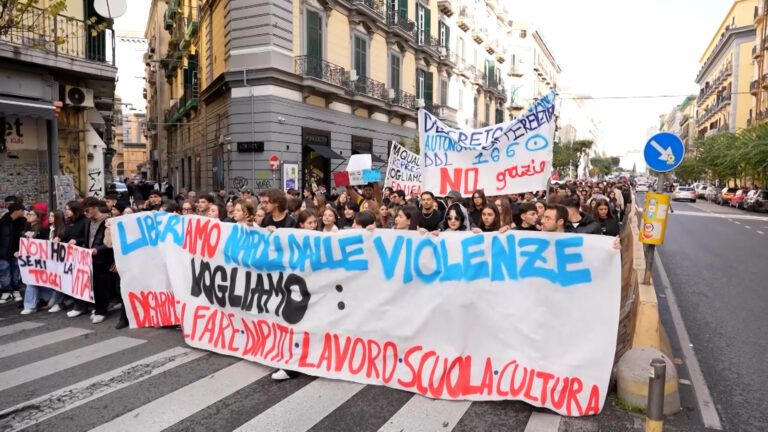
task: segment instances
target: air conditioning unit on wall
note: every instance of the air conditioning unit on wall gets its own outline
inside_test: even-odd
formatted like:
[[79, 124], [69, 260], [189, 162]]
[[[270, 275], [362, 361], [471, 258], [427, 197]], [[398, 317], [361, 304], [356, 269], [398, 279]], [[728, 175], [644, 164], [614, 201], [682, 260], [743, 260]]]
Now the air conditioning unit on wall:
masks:
[[94, 107], [94, 103], [93, 90], [86, 88], [66, 85], [65, 90], [64, 101], [67, 106], [71, 106], [87, 108]]

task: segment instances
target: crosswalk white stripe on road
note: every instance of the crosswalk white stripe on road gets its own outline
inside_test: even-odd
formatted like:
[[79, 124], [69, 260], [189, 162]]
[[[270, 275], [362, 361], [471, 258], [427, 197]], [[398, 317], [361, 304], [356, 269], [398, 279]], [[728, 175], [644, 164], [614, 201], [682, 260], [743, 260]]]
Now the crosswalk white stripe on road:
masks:
[[12, 432], [40, 422], [118, 390], [137, 383], [206, 355], [207, 351], [176, 347], [83, 381], [51, 393], [4, 410], [0, 414], [0, 430]]
[[238, 428], [235, 432], [280, 431], [305, 431], [313, 426], [363, 388], [366, 385], [345, 381], [319, 378], [307, 385]]
[[456, 401], [432, 399], [415, 394], [385, 425], [380, 428], [378, 432], [425, 431], [435, 431], [440, 430], [449, 431], [453, 429], [470, 406], [472, 401]]
[[47, 345], [74, 338], [93, 332], [90, 330], [72, 327], [68, 327], [47, 333], [3, 345], [0, 345], [0, 359], [21, 353], [46, 346]]
[[559, 429], [561, 416], [555, 414], [533, 411], [527, 424], [524, 432], [557, 432]]
[[20, 331], [32, 329], [45, 325], [39, 322], [26, 321], [6, 326], [0, 327], [0, 337], [10, 335]]
[[145, 343], [147, 341], [126, 337], [117, 337], [84, 347], [7, 371], [0, 373], [0, 392], [21, 384], [59, 372], [72, 367]]
[[249, 361], [243, 360], [149, 403], [99, 426], [91, 431], [121, 431], [134, 430], [143, 432], [160, 431], [178, 422], [212, 404], [228, 396], [263, 377], [273, 370]]

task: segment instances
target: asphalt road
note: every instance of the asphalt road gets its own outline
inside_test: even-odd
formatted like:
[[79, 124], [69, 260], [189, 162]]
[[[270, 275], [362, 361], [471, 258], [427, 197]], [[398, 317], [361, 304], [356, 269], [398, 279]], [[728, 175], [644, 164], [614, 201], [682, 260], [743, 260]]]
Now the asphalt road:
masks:
[[[695, 203], [673, 203], [674, 214], [670, 215], [664, 244], [657, 248], [701, 368], [715, 404], [724, 430], [763, 431], [768, 423], [768, 392], [768, 368], [765, 363], [768, 358], [768, 262], [768, 216], [722, 207], [700, 200]], [[668, 316], [664, 321], [672, 339], [676, 338], [676, 330], [670, 327]], [[681, 393], [690, 391], [681, 383]], [[659, 274], [655, 271], [654, 280], [659, 282]], [[638, 201], [642, 202], [643, 194], [639, 194]]]

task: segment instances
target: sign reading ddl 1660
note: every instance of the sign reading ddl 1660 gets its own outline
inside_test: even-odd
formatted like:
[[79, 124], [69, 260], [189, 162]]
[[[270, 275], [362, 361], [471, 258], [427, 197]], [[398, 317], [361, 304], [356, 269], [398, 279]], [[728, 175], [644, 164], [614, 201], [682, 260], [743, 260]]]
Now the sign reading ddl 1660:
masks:
[[683, 143], [676, 135], [667, 132], [663, 132], [655, 135], [648, 141], [644, 149], [644, 158], [647, 165], [650, 169], [659, 172], [666, 172], [675, 169], [682, 161], [685, 153]]

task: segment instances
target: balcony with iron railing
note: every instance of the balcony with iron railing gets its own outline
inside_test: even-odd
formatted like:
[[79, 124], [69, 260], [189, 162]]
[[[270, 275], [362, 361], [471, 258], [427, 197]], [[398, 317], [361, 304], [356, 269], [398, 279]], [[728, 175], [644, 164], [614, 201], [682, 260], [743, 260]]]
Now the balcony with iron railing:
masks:
[[346, 78], [346, 72], [344, 68], [317, 57], [305, 55], [295, 57], [294, 61], [295, 73], [300, 76], [308, 78], [314, 78], [333, 85], [340, 86], [344, 86]]
[[417, 26], [415, 22], [409, 19], [404, 11], [398, 11], [392, 10], [387, 13], [387, 26], [393, 31], [400, 34], [403, 37], [410, 40], [415, 41]]
[[384, 100], [388, 100], [388, 92], [385, 84], [365, 76], [358, 76], [356, 80], [347, 80], [347, 87], [351, 92], [371, 97], [377, 99]]
[[473, 27], [472, 34], [472, 38], [476, 43], [481, 44], [488, 39], [488, 35], [487, 30], [483, 27], [481, 23], [476, 23]]
[[183, 93], [180, 99], [174, 103], [168, 111], [166, 111], [165, 121], [168, 128], [172, 128], [178, 125], [182, 118], [197, 110], [199, 106], [199, 85], [195, 79], [194, 81], [185, 85]]
[[400, 89], [392, 89], [392, 95], [393, 97], [389, 99], [389, 103], [398, 106], [411, 110], [416, 109], [416, 99], [415, 95], [411, 94]]
[[[53, 16], [46, 10], [31, 5], [24, 13], [17, 17], [17, 23], [0, 37], [0, 57], [7, 56], [26, 61], [77, 71], [98, 65], [111, 67], [115, 65], [115, 35], [112, 28], [103, 28], [98, 23], [59, 14]], [[25, 47], [35, 51], [22, 52], [12, 46]], [[50, 58], [41, 59], [37, 52], [46, 53]], [[57, 64], [57, 60], [67, 61], [67, 65]], [[87, 61], [87, 65], [80, 62]]]
[[443, 63], [449, 67], [456, 67], [458, 64], [458, 56], [456, 52], [451, 50], [447, 47], [443, 46], [438, 46], [439, 57], [439, 61]]
[[386, 5], [384, 0], [346, 0], [351, 4], [352, 8], [357, 10], [375, 19], [383, 19], [387, 14], [386, 9]]

